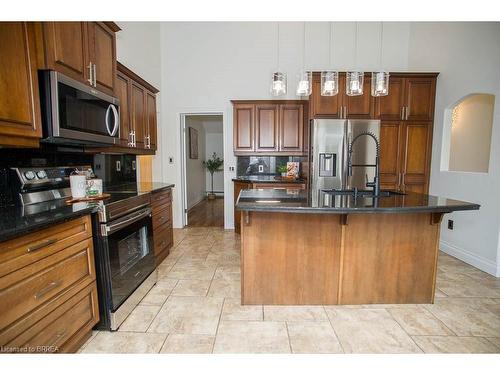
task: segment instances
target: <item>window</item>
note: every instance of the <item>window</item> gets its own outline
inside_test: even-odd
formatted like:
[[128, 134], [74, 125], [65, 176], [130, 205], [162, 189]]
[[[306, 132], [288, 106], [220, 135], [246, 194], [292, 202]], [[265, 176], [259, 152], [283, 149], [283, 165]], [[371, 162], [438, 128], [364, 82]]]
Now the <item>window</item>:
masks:
[[443, 158], [444, 170], [462, 172], [474, 172], [487, 173], [489, 166], [493, 117], [495, 96], [488, 94], [473, 94], [464, 98], [447, 110], [445, 125], [446, 124], [443, 142], [444, 146]]

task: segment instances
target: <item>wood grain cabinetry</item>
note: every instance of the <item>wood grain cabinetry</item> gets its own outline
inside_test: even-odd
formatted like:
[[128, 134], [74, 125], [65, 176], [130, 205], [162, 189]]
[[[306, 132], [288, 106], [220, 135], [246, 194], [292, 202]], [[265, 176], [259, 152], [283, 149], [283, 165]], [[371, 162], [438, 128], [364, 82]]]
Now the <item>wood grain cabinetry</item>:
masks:
[[24, 348], [35, 348], [39, 346], [54, 346], [58, 352], [75, 352], [90, 334], [92, 328], [99, 320], [93, 245], [90, 216], [85, 216], [18, 238], [1, 243], [2, 251], [0, 258], [0, 343], [3, 347]]
[[152, 193], [151, 201], [152, 207], [153, 232], [154, 244], [154, 252], [157, 266], [169, 255], [169, 250], [173, 245], [172, 209], [172, 202], [171, 189]]
[[[246, 189], [250, 189], [252, 188], [252, 184], [247, 182], [244, 182], [234, 181], [234, 206], [236, 203], [238, 198], [241, 191], [242, 190]], [[240, 233], [241, 229], [241, 212], [235, 209], [234, 207], [234, 223], [235, 231], [236, 233]]]
[[363, 95], [357, 96], [348, 96], [345, 92], [346, 78], [344, 73], [339, 73], [339, 91], [337, 95], [333, 96], [321, 96], [321, 76], [319, 72], [314, 72], [313, 77], [312, 93], [309, 102], [309, 110], [312, 118], [325, 118], [348, 119], [367, 119], [374, 118], [375, 114], [375, 98], [371, 96], [370, 90], [371, 84], [371, 74], [365, 74], [363, 89]]
[[303, 101], [285, 100], [281, 101], [233, 101], [233, 148], [235, 155], [263, 154], [268, 155], [303, 155], [307, 153], [305, 142], [307, 138], [307, 112], [305, 108], [307, 102]]
[[38, 147], [42, 135], [38, 79], [37, 73], [38, 65], [38, 50], [41, 46], [37, 42], [37, 34], [35, 30], [36, 24], [25, 22], [1, 22], [0, 27], [0, 48], [2, 59], [0, 66], [0, 146], [21, 147]]
[[116, 75], [116, 39], [115, 32], [120, 30], [116, 24], [109, 22], [43, 22], [43, 36], [45, 48], [45, 67], [57, 71], [83, 83], [89, 85], [109, 94], [114, 95]]

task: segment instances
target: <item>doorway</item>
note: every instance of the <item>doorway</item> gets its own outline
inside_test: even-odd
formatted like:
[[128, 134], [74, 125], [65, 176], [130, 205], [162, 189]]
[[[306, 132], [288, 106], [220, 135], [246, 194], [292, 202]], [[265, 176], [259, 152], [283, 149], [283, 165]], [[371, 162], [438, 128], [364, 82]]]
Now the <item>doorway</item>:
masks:
[[183, 186], [182, 190], [184, 211], [183, 220], [183, 226], [196, 227], [224, 227], [224, 184], [223, 147], [223, 117], [221, 113], [195, 113], [181, 115], [182, 139], [182, 176]]

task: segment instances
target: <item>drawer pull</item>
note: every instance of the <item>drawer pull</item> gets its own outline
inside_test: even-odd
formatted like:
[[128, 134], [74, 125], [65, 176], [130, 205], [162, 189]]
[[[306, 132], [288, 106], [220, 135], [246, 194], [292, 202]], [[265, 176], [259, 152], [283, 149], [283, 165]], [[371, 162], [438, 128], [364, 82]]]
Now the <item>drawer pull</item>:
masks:
[[56, 346], [56, 345], [60, 339], [61, 340], [65, 335], [66, 337], [66, 329], [64, 329], [64, 330], [59, 333], [58, 333], [55, 335], [53, 340], [51, 340], [52, 344], [49, 346]]
[[29, 252], [33, 252], [41, 249], [57, 242], [57, 240], [55, 239], [51, 239], [47, 240], [34, 246], [28, 248], [27, 250], [28, 254]]
[[62, 284], [62, 281], [60, 279], [59, 281], [55, 281], [51, 282], [45, 287], [38, 291], [34, 296], [35, 300], [36, 298], [37, 300], [42, 298], [48, 293], [52, 290], [58, 287]]

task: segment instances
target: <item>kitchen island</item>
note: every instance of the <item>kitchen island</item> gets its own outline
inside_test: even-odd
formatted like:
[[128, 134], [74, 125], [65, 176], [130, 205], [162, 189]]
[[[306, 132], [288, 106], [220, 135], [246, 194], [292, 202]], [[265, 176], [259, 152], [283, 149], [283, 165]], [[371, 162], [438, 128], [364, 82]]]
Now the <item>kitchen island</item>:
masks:
[[440, 226], [443, 214], [460, 210], [478, 210], [480, 205], [450, 199], [413, 193], [404, 194], [384, 192], [378, 198], [362, 192], [356, 196], [350, 193], [329, 194], [327, 199], [321, 199], [322, 205], [312, 206], [305, 190], [285, 189], [279, 190], [241, 190], [236, 206], [241, 213], [241, 262], [242, 304], [293, 305], [308, 305], [422, 303], [433, 303], [434, 297]]

